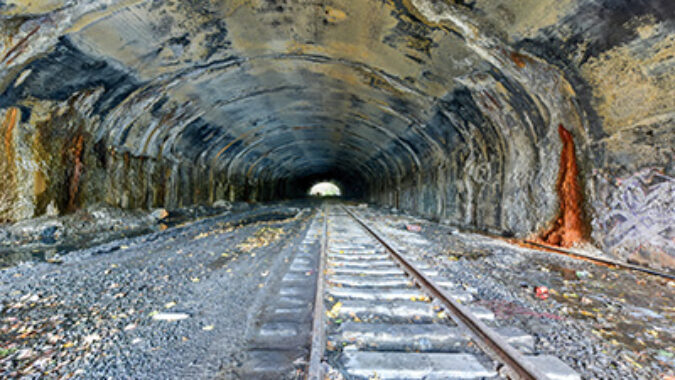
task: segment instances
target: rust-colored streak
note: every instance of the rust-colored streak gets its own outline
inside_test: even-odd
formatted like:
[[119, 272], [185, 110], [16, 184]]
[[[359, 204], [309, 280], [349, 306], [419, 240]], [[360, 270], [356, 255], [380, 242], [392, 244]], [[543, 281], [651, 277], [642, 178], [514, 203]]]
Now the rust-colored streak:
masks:
[[502, 107], [500, 103], [487, 91], [483, 91], [483, 93], [497, 108], [501, 109]]
[[559, 175], [556, 188], [558, 194], [560, 205], [559, 214], [553, 226], [547, 231], [541, 237], [544, 242], [552, 245], [556, 245], [564, 247], [569, 247], [583, 240], [585, 235], [586, 230], [583, 218], [583, 213], [582, 209], [583, 197], [578, 177], [578, 168], [575, 155], [575, 149], [573, 135], [560, 124], [558, 129], [563, 145], [560, 161]]
[[[21, 51], [23, 50], [23, 47], [30, 38], [40, 29], [40, 25], [38, 25], [32, 30], [13, 47], [6, 53], [2, 60], [4, 63], [6, 60], [9, 65], [15, 58], [19, 56]], [[9, 57], [17, 51], [20, 53], [18, 54], [15, 55], [8, 60]]]
[[71, 151], [73, 159], [73, 172], [70, 180], [68, 205], [67, 207], [68, 211], [74, 211], [76, 208], [76, 201], [79, 190], [80, 180], [83, 171], [84, 165], [82, 160], [84, 144], [84, 137], [80, 135], [75, 138], [73, 147]]
[[19, 109], [15, 107], [10, 107], [7, 112], [2, 127], [4, 131], [4, 149], [6, 165], [2, 165], [6, 171], [5, 173], [7, 182], [4, 186], [12, 186], [15, 182], [15, 157], [13, 139], [13, 135], [19, 116]]
[[15, 160], [15, 156], [13, 140], [13, 134], [16, 127], [17, 121], [20, 117], [19, 109], [11, 106], [7, 111], [0, 127], [0, 132], [4, 142], [4, 157], [0, 153], [0, 173], [3, 177], [3, 181], [0, 184], [0, 223], [3, 223], [12, 221], [12, 210], [16, 195]]
[[511, 60], [520, 68], [525, 68], [526, 64], [527, 57], [519, 53], [515, 52], [511, 52], [510, 55]]
[[2, 126], [4, 131], [4, 141], [5, 153], [7, 161], [9, 162], [13, 160], [13, 146], [12, 142], [13, 136], [13, 131], [16, 125], [16, 122], [19, 110], [14, 107], [9, 108]]

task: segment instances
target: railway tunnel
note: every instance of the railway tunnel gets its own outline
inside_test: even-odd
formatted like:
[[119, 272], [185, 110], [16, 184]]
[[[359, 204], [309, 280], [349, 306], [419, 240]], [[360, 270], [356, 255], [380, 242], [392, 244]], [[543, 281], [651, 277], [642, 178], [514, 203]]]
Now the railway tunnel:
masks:
[[67, 218], [99, 205], [122, 211], [174, 210], [236, 202], [257, 207], [306, 198], [312, 186], [325, 180], [339, 186], [342, 199], [398, 212], [457, 230], [600, 254], [609, 259], [669, 273], [675, 268], [673, 162], [675, 103], [675, 6], [667, 0], [520, 0], [516, 1], [454, 0], [227, 0], [195, 1], [128, 0], [0, 0], [0, 172], [0, 222], [9, 227], [47, 218]]
[[[672, 156], [673, 139], [672, 4], [647, 0], [639, 3], [590, 1], [509, 3], [424, 1], [344, 2], [200, 2], [180, 3], [147, 1], [5, 2], [3, 7], [2, 129], [6, 179], [2, 184], [5, 221], [42, 216], [50, 204], [64, 214], [98, 201], [124, 208], [177, 207], [226, 200], [255, 202], [304, 196], [313, 183], [324, 178], [340, 182], [346, 197], [387, 205], [465, 228], [513, 236], [527, 236], [543, 232], [570, 212], [582, 220], [563, 227], [582, 229], [578, 235], [623, 258], [640, 250], [636, 259], [672, 265]], [[560, 158], [564, 143], [570, 144], [576, 184], [561, 194], [556, 189], [564, 165]]]

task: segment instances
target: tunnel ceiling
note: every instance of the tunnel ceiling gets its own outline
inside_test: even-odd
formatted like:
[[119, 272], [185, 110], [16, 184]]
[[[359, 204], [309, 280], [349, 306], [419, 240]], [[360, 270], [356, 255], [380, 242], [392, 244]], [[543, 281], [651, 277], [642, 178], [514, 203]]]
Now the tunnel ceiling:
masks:
[[[93, 135], [115, 149], [139, 157], [156, 157], [208, 167], [226, 175], [254, 181], [274, 181], [284, 178], [334, 174], [354, 183], [365, 177], [401, 178], [420, 169], [421, 162], [437, 162], [449, 138], [443, 131], [427, 131], [429, 123], [459, 125], [468, 113], [476, 113], [474, 99], [457, 106], [452, 104], [467, 86], [484, 98], [483, 102], [502, 107], [499, 96], [503, 95], [529, 127], [535, 141], [546, 136], [551, 118], [576, 106], [552, 107], [552, 103], [567, 102], [564, 96], [552, 100], [545, 92], [570, 86], [565, 82], [527, 53], [515, 50], [513, 37], [525, 48], [536, 33], [550, 39], [559, 36], [547, 29], [556, 24], [564, 26], [568, 37], [585, 44], [585, 59], [636, 32], [628, 29], [617, 37], [603, 29], [624, 25], [636, 13], [602, 1], [478, 1], [400, 0], [366, 1], [245, 0], [199, 1], [123, 0], [59, 0], [39, 1], [7, 0], [0, 2], [3, 25], [10, 33], [3, 46], [5, 71], [0, 77], [0, 108], [31, 100], [72, 100], [73, 94], [86, 97], [98, 122]], [[636, 15], [661, 15], [673, 12], [664, 3], [647, 1]], [[567, 116], [572, 123], [584, 125], [578, 116]], [[604, 6], [615, 9], [609, 17], [602, 12]], [[483, 122], [480, 116], [470, 121], [477, 126]], [[531, 72], [516, 72], [531, 65]]]
[[425, 22], [410, 3], [395, 1], [110, 1], [104, 6], [89, 2], [52, 1], [38, 5], [5, 5], [4, 13], [49, 14], [54, 24], [59, 23], [59, 14], [81, 15], [66, 28], [48, 24], [59, 36], [55, 46], [28, 66], [6, 93], [5, 100], [30, 97], [46, 99], [65, 98], [76, 90], [101, 86], [105, 89], [94, 106], [104, 119], [96, 135], [106, 137], [109, 144], [140, 156], [167, 156], [217, 168], [231, 175], [241, 175], [262, 180], [330, 173], [349, 177], [388, 175], [402, 176], [406, 170], [419, 166], [420, 154], [436, 143], [423, 130], [438, 101], [456, 88], [456, 78], [490, 67], [467, 47], [460, 33]]

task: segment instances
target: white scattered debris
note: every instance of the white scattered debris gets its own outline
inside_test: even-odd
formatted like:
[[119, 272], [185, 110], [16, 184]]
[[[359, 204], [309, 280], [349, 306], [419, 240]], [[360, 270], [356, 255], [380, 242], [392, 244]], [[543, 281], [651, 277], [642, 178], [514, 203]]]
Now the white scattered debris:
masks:
[[20, 301], [22, 301], [26, 303], [32, 302], [36, 302], [39, 300], [39, 296], [36, 294], [31, 294], [29, 293], [21, 297]]
[[19, 360], [23, 360], [31, 357], [34, 356], [35, 352], [32, 349], [28, 348], [26, 349], [22, 349], [18, 351], [17, 352], [16, 359]]
[[54, 200], [52, 200], [48, 205], [46, 209], [45, 215], [49, 217], [55, 217], [59, 215], [59, 212]]
[[163, 208], [157, 208], [150, 213], [151, 218], [152, 218], [157, 221], [162, 220], [169, 216], [169, 214], [167, 210]]
[[101, 336], [99, 334], [95, 333], [93, 334], [92, 334], [85, 336], [83, 340], [85, 344], [90, 344], [96, 341], [101, 340]]
[[155, 320], [172, 321], [176, 321], [185, 319], [189, 318], [189, 315], [185, 313], [169, 313], [161, 312], [153, 315], [152, 318]]
[[129, 331], [134, 329], [138, 326], [137, 325], [136, 323], [131, 323], [124, 327], [124, 331]]
[[220, 208], [224, 208], [228, 209], [228, 210], [232, 208], [232, 203], [225, 200], [219, 199], [221, 200], [218, 200], [213, 203], [213, 207]]

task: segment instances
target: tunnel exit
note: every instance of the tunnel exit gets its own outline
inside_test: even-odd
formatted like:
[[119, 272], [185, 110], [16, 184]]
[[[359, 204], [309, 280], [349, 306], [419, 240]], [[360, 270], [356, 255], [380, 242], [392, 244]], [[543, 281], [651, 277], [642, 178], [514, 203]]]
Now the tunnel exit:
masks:
[[309, 191], [309, 196], [322, 197], [340, 197], [342, 194], [341, 190], [335, 183], [328, 181], [323, 181], [325, 182], [320, 182], [312, 186]]

